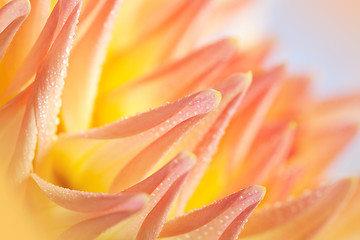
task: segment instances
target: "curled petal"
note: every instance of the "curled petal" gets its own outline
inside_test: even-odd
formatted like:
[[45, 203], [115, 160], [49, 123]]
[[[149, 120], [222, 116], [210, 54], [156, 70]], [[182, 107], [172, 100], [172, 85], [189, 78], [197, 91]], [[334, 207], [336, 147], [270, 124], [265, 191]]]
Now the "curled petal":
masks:
[[[0, 61], [1, 61], [6, 51], [6, 50], [14, 36], [17, 31], [30, 12], [30, 4], [28, 0], [14, 0], [11, 1], [0, 9]], [[3, 84], [5, 83], [0, 83]]]
[[12, 154], [13, 154], [19, 133], [26, 106], [27, 101], [31, 91], [31, 87], [29, 87], [19, 94], [5, 105], [0, 108], [0, 126], [2, 126], [0, 130], [0, 155], [3, 156], [1, 162], [2, 166], [8, 166], [11, 159]]
[[[73, 132], [86, 129], [90, 126], [97, 89], [98, 83], [100, 79], [101, 69], [102, 65], [105, 60], [106, 52], [116, 16], [120, 6], [121, 0], [107, 0], [103, 5], [99, 11], [88, 29], [74, 47], [69, 60], [69, 67], [63, 94], [62, 117], [64, 122], [64, 126], [67, 132]], [[80, 22], [79, 31], [82, 25]]]
[[81, 4], [78, 4], [70, 15], [64, 26], [61, 30], [56, 40], [52, 46], [37, 75], [30, 94], [20, 132], [13, 157], [9, 167], [9, 176], [16, 183], [21, 183], [24, 179], [28, 177], [32, 167], [32, 162], [35, 156], [35, 149], [37, 144], [37, 156], [40, 160], [43, 154], [44, 154], [54, 138], [58, 122], [57, 116], [60, 109], [60, 97], [62, 90], [66, 73], [66, 66], [80, 10]]
[[[229, 171], [234, 173], [237, 169], [248, 151], [251, 144], [254, 140], [256, 133], [260, 128], [269, 109], [274, 99], [278, 92], [281, 85], [285, 67], [281, 66], [271, 70], [267, 73], [254, 76], [253, 83], [238, 110], [237, 114], [233, 119], [231, 125], [228, 127], [231, 129], [229, 137], [231, 138], [234, 145], [230, 150]], [[238, 134], [239, 131], [242, 134]]]
[[[298, 193], [308, 186], [319, 180], [319, 172], [331, 164], [348, 143], [355, 137], [358, 131], [358, 125], [353, 123], [346, 123], [339, 125], [332, 125], [328, 127], [323, 126], [319, 131], [305, 132], [300, 130], [297, 138], [298, 143], [290, 162], [303, 166], [306, 170], [296, 186], [296, 193]], [[326, 145], [326, 148], [322, 147]]]
[[126, 211], [135, 209], [139, 210], [143, 205], [146, 198], [143, 194], [136, 194], [118, 193], [114, 194], [94, 193], [72, 190], [56, 186], [42, 179], [36, 175], [32, 173], [32, 177], [40, 188], [50, 200], [54, 202], [60, 206], [74, 211], [81, 212], [92, 212], [107, 211], [113, 209], [117, 212], [122, 211]]
[[253, 214], [250, 218], [245, 230], [241, 234], [240, 239], [252, 239], [255, 237], [261, 239], [309, 239], [322, 229], [344, 205], [352, 195], [357, 182], [352, 179], [344, 179], [333, 184], [318, 188], [310, 193], [304, 193], [304, 195], [293, 200], [282, 203], [278, 203], [271, 207], [265, 207]]
[[[259, 132], [252, 146], [241, 167], [241, 170], [234, 179], [228, 180], [227, 186], [223, 189], [223, 193], [227, 194], [241, 187], [247, 186], [253, 183], [261, 184], [267, 186], [268, 179], [272, 179], [278, 172], [279, 167], [286, 162], [289, 153], [292, 147], [296, 124], [294, 123], [281, 123], [277, 124], [264, 126]], [[272, 185], [270, 180], [269, 185], [270, 187]]]
[[322, 232], [317, 236], [316, 240], [325, 239], [333, 240], [340, 239], [357, 239], [358, 236], [359, 238], [360, 216], [360, 180], [358, 177], [357, 182], [357, 188], [354, 195], [352, 197], [344, 210], [339, 214], [334, 221], [336, 224], [331, 225], [325, 229], [327, 230]]
[[[187, 116], [193, 116], [207, 112], [211, 110], [220, 103], [221, 96], [219, 93], [213, 90], [205, 90], [200, 92], [192, 94], [183, 98], [155, 109], [122, 119], [102, 127], [91, 129], [83, 133], [70, 135], [70, 137], [82, 137], [100, 139], [106, 139], [127, 137], [133, 135], [143, 132], [160, 125], [165, 128], [164, 123], [169, 123], [175, 121], [175, 119], [182, 119]], [[197, 114], [193, 114], [196, 110]]]
[[[107, 191], [111, 183], [122, 168], [128, 164], [128, 162], [141, 152], [150, 144], [154, 144], [159, 146], [163, 143], [162, 149], [171, 147], [171, 142], [165, 142], [163, 140], [153, 143], [177, 126], [190, 119], [194, 118], [172, 132], [167, 138], [171, 136], [175, 137], [175, 132], [179, 137], [186, 132], [187, 125], [189, 127], [197, 121], [196, 117], [210, 112], [218, 105], [221, 97], [219, 92], [212, 90], [206, 90], [201, 92], [193, 94], [174, 102], [165, 105], [153, 110], [127, 118], [122, 119], [103, 127], [92, 129], [82, 133], [61, 135], [59, 139], [55, 144], [48, 159], [55, 159], [61, 156], [69, 161], [53, 161], [60, 166], [55, 169], [70, 168], [74, 171], [80, 170], [79, 174], [72, 174], [64, 177], [69, 180], [70, 184], [68, 187], [79, 189], [90, 186], [97, 188], [85, 189], [89, 191]], [[48, 162], [50, 166], [45, 168], [47, 179], [51, 178], [51, 165], [53, 164]], [[53, 182], [61, 184], [54, 178]], [[59, 174], [66, 174], [65, 170]], [[70, 185], [76, 182], [76, 186]], [[91, 186], [88, 182], [92, 182]]]
[[354, 93], [344, 96], [336, 97], [316, 102], [309, 106], [308, 107], [306, 112], [300, 117], [300, 121], [303, 126], [304, 131], [311, 133], [322, 131], [327, 128], [331, 128], [331, 126], [345, 124], [351, 122], [356, 125], [360, 125], [360, 114], [357, 112], [360, 107], [360, 93]]
[[291, 120], [289, 121], [297, 120], [304, 112], [309, 106], [310, 100], [310, 95], [309, 93], [311, 80], [309, 77], [301, 76], [294, 77], [287, 77], [283, 84], [270, 109], [266, 117], [270, 120]]
[[[105, 64], [104, 72], [105, 72], [104, 80], [99, 84], [100, 94], [105, 94], [121, 84], [120, 80], [123, 82], [136, 78], [149, 71], [160, 64], [161, 62], [165, 62], [173, 58], [173, 56], [180, 48], [184, 48], [182, 43], [187, 36], [187, 32], [191, 30], [194, 23], [201, 18], [202, 14], [207, 13], [206, 9], [210, 4], [210, 0], [198, 1], [187, 0], [183, 1], [178, 1], [174, 4], [166, 1], [162, 1], [162, 7], [170, 6], [177, 8], [169, 12], [173, 13], [169, 22], [167, 18], [163, 19], [160, 25], [156, 24], [155, 28], [141, 35], [132, 42], [130, 46], [123, 51], [113, 56], [109, 64]], [[143, 23], [148, 21], [147, 16], [139, 15], [139, 23], [134, 25], [133, 29], [142, 29], [145, 25]], [[156, 17], [151, 16], [150, 19], [157, 18], [158, 13], [153, 13]], [[117, 81], [114, 81], [114, 76], [119, 76]], [[164, 8], [164, 13], [159, 14], [169, 14]], [[154, 48], [154, 46], [161, 46], [161, 48]], [[191, 34], [198, 34], [196, 31]], [[136, 66], [135, 68], [127, 66]], [[185, 51], [182, 49], [181, 54]], [[188, 47], [189, 44], [184, 44]], [[112, 81], [109, 81], [110, 76]], [[151, 7], [150, 9], [156, 10]]]
[[146, 239], [156, 239], [158, 236], [165, 221], [167, 215], [190, 169], [193, 165], [195, 161], [194, 156], [186, 153], [180, 153], [175, 158], [155, 173], [149, 177], [135, 185], [124, 191], [124, 193], [135, 193], [144, 192], [150, 195], [150, 200], [148, 205], [138, 214], [118, 228], [111, 232], [106, 236], [110, 236], [116, 239], [135, 239], [139, 240]]
[[110, 228], [122, 221], [129, 218], [142, 208], [136, 208], [138, 209], [133, 209], [126, 211], [110, 213], [105, 215], [86, 220], [79, 223], [73, 226], [62, 234], [59, 238], [61, 240], [89, 240], [94, 239]]
[[[46, 21], [50, 14], [51, 8], [51, 0], [29, 0], [31, 6], [31, 10], [29, 15], [24, 22], [19, 30], [14, 37], [6, 53], [3, 63], [3, 65], [0, 71], [2, 77], [7, 84], [2, 87], [8, 87], [8, 84], [12, 84], [13, 79], [16, 74], [18, 74], [19, 68], [28, 54], [30, 50], [36, 41], [39, 35], [43, 28]], [[6, 96], [13, 96], [13, 93], [6, 91]], [[32, 56], [32, 60], [34, 61], [36, 56]], [[32, 62], [28, 61], [27, 64], [32, 64]], [[24, 68], [20, 69], [24, 71]], [[29, 80], [27, 78], [25, 82]]]
[[110, 189], [112, 192], [121, 190], [133, 184], [145, 176], [169, 151], [176, 143], [180, 141], [183, 136], [201, 120], [206, 116], [204, 115], [198, 115], [183, 122], [178, 125], [157, 140], [146, 148], [136, 156], [119, 172], [112, 185]]
[[[213, 78], [220, 72], [237, 52], [237, 47], [232, 39], [224, 39], [206, 46], [177, 61], [167, 64], [159, 69], [140, 79], [134, 82], [114, 90], [100, 99], [96, 114], [96, 125], [106, 123], [122, 115], [134, 114], [134, 111], [145, 111], [150, 107], [162, 104], [166, 101], [172, 101], [185, 95], [205, 89], [211, 86]], [[147, 97], [148, 101], [138, 101], [138, 95]], [[162, 92], [159, 94], [153, 94], [153, 91]], [[131, 107], [127, 102], [132, 102]], [[112, 114], [109, 116], [109, 111]]]
[[[177, 208], [178, 213], [183, 212], [188, 201], [194, 192], [206, 171], [213, 155], [217, 152], [217, 147], [231, 119], [235, 113], [251, 82], [251, 74], [245, 75], [238, 74], [232, 76], [223, 82], [215, 86], [215, 89], [221, 92], [223, 99], [218, 108], [208, 116], [201, 125], [196, 130], [197, 137], [194, 137], [192, 141], [198, 142], [192, 151], [198, 158], [198, 160], [191, 171], [183, 189], [182, 190], [179, 196]], [[201, 140], [194, 140], [198, 138]]]
[[166, 222], [160, 234], [160, 238], [181, 239], [229, 239], [236, 239], [247, 219], [251, 213], [263, 198], [265, 193], [265, 188], [258, 186], [251, 186], [233, 194], [210, 205], [194, 211], [190, 212]]
[[[10, 96], [18, 91], [31, 80], [31, 78], [38, 70], [42, 68], [42, 63], [46, 57], [49, 52], [53, 51], [54, 47], [53, 46], [57, 40], [63, 28], [66, 23], [71, 18], [71, 14], [74, 10], [79, 4], [80, 0], [62, 0], [58, 1], [46, 23], [38, 38], [28, 54], [17, 70], [10, 83], [6, 91], [6, 96]], [[70, 38], [72, 42], [72, 38]]]

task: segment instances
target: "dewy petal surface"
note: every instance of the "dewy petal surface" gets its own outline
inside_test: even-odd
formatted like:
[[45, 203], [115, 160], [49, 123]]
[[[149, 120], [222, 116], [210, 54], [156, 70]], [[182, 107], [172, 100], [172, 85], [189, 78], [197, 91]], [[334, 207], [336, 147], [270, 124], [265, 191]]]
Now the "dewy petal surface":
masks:
[[[211, 86], [211, 81], [226, 65], [237, 52], [236, 44], [230, 39], [224, 39], [208, 45], [180, 59], [163, 66], [146, 76], [130, 84], [114, 89], [109, 93], [103, 96], [100, 95], [97, 108], [95, 112], [95, 125], [101, 125], [116, 119], [121, 116], [127, 116], [135, 113], [135, 111], [146, 111], [148, 108], [162, 104], [167, 101], [172, 101], [190, 93], [202, 90]], [[148, 101], [141, 101], [138, 96], [146, 97]], [[159, 94], [153, 94], [154, 91], [159, 91]], [[131, 101], [131, 105], [127, 104]]]
[[[251, 240], [276, 239], [334, 239], [359, 238], [360, 206], [359, 179], [345, 179], [299, 196], [306, 188], [313, 188], [326, 178], [325, 170], [354, 137], [359, 127], [359, 92], [329, 99], [319, 99], [309, 90], [310, 77], [288, 75], [283, 65], [268, 68], [266, 59], [273, 42], [263, 38], [249, 48], [243, 46], [244, 41], [231, 38], [222, 39], [209, 44], [208, 39], [224, 20], [237, 13], [249, 0], [127, 0], [120, 7], [120, 0], [85, 0], [82, 11], [80, 0], [0, 0], [0, 5], [8, 4], [0, 10], [0, 109], [0, 185], [1, 199], [8, 197], [13, 187], [19, 202], [5, 199], [3, 206], [6, 230], [21, 229], [12, 235], [18, 238], [24, 231], [23, 222], [40, 233], [34, 221], [42, 220], [42, 228], [63, 239], [182, 239], [209, 239], [220, 240], [237, 239], [248, 218], [250, 222], [239, 237]], [[265, 185], [269, 193], [264, 200], [264, 205], [254, 211], [264, 196], [264, 188], [254, 184]], [[20, 202], [28, 207], [32, 218], [25, 218]], [[18, 185], [10, 184], [9, 178], [1, 182], [8, 169], [7, 176]], [[289, 195], [295, 195], [295, 200], [286, 200]], [[111, 31], [115, 40], [110, 44]], [[223, 199], [212, 204], [213, 199]]]
[[118, 193], [114, 194], [94, 193], [72, 190], [56, 186], [48, 182], [47, 182], [33, 173], [32, 177], [41, 189], [46, 195], [50, 200], [54, 202], [60, 206], [74, 211], [81, 212], [96, 212], [103, 211], [116, 208], [116, 211], [124, 210], [122, 211], [133, 209], [131, 208], [138, 209], [144, 202], [144, 196], [140, 194], [130, 194]]
[[330, 222], [335, 213], [341, 210], [349, 200], [354, 192], [357, 182], [353, 179], [345, 179], [326, 186], [320, 187], [309, 193], [304, 193], [304, 195], [292, 200], [283, 203], [279, 203], [269, 207], [264, 207], [251, 216], [246, 228], [240, 236], [240, 239], [259, 239], [263, 240], [268, 239], [310, 239], [318, 233], [326, 224]]
[[19, 136], [17, 141], [16, 148], [9, 167], [9, 175], [16, 184], [23, 182], [28, 177], [32, 167], [32, 162], [35, 156], [36, 149], [36, 156], [40, 159], [47, 150], [55, 135], [58, 122], [57, 116], [59, 112], [61, 103], [60, 97], [64, 82], [64, 78], [66, 74], [66, 66], [80, 10], [81, 4], [78, 4], [72, 12], [56, 40], [52, 46], [37, 75], [28, 100]]
[[7, 86], [5, 97], [11, 96], [16, 93], [27, 84], [28, 84], [31, 79], [33, 75], [37, 73], [41, 67], [42, 63], [52, 47], [54, 43], [58, 37], [61, 31], [75, 7], [79, 4], [79, 0], [61, 0], [57, 2], [57, 3], [47, 21], [39, 36], [24, 60], [21, 64], [16, 72], [16, 74], [12, 77], [8, 87]]
[[105, 234], [104, 238], [127, 239], [135, 239], [139, 240], [146, 239], [155, 239], [158, 237], [172, 204], [175, 200], [178, 192], [195, 161], [194, 156], [187, 153], [179, 153], [178, 155], [158, 171], [142, 181], [122, 192], [125, 193], [135, 193], [144, 192], [150, 195], [150, 200], [148, 205], [139, 213], [128, 221], [113, 230]]
[[182, 216], [173, 219], [165, 223], [164, 227], [160, 234], [160, 238], [169, 239], [217, 239], [226, 240], [236, 239], [250, 214], [263, 198], [265, 193], [264, 187], [255, 186], [251, 186], [233, 194], [210, 205], [194, 211], [189, 212]]
[[218, 108], [206, 118], [198, 129], [196, 129], [195, 134], [199, 136], [197, 141], [192, 140], [197, 143], [192, 150], [198, 158], [197, 162], [191, 171], [183, 189], [180, 194], [177, 204], [177, 209], [178, 213], [183, 212], [188, 201], [193, 194], [200, 181], [205, 173], [212, 158], [216, 151], [221, 138], [224, 134], [227, 127], [233, 115], [234, 115], [246, 92], [251, 83], [251, 75], [237, 75], [233, 75], [223, 82], [213, 87], [222, 93], [223, 99]]
[[40, 188], [50, 200], [59, 205], [54, 208], [59, 206], [71, 210], [70, 216], [66, 222], [60, 225], [69, 225], [69, 227], [61, 234], [60, 239], [93, 239], [103, 232], [127, 218], [133, 215], [140, 210], [144, 208], [147, 198], [146, 194], [141, 192], [135, 193], [123, 193], [109, 194], [84, 192], [58, 187], [38, 177], [37, 175], [33, 174], [33, 178]]
[[[3, 78], [2, 80], [7, 83], [2, 87], [7, 87], [9, 83], [11, 84], [14, 76], [18, 73], [20, 65], [21, 65], [38, 37], [39, 34], [42, 30], [51, 10], [51, 0], [28, 0], [31, 5], [31, 9], [30, 13], [19, 30], [16, 34], [8, 49], [4, 60], [0, 66], [0, 73]], [[32, 63], [28, 61], [27, 64]]]
[[[102, 65], [105, 60], [107, 47], [111, 38], [111, 34], [116, 16], [120, 6], [121, 0], [107, 0], [102, 6], [91, 23], [91, 27], [87, 29], [81, 38], [77, 40], [69, 60], [69, 67], [63, 94], [62, 116], [64, 128], [68, 132], [75, 132], [80, 130], [84, 130], [90, 127], [96, 95], [101, 73]], [[79, 29], [85, 28], [80, 20]], [[87, 22], [87, 19], [82, 20]]]
[[[71, 169], [75, 171], [79, 170], [76, 175], [69, 175], [63, 174], [70, 170], [62, 171], [60, 176], [68, 180], [71, 187], [75, 189], [83, 189], [84, 186], [88, 187], [90, 180], [92, 188], [87, 190], [96, 191], [94, 190], [107, 191], [116, 175], [133, 159], [133, 164], [138, 161], [146, 161], [146, 157], [139, 160], [140, 156], [151, 152], [156, 153], [156, 156], [162, 155], [167, 148], [171, 148], [174, 143], [165, 141], [170, 138], [181, 139], [183, 134], [204, 116], [203, 115], [213, 111], [219, 103], [221, 97], [219, 92], [212, 90], [204, 90], [160, 107], [131, 117], [125, 118], [99, 128], [93, 129], [82, 133], [61, 135], [58, 141], [54, 144], [47, 161], [45, 165], [48, 164], [47, 170], [42, 171], [46, 179], [52, 178], [53, 167], [60, 169]], [[151, 155], [151, 162], [157, 162], [160, 160]], [[154, 146], [159, 146], [158, 151], [149, 147], [150, 143]], [[145, 168], [153, 168], [150, 166], [142, 166]], [[55, 175], [60, 175], [57, 171]], [[58, 182], [54, 178], [53, 182]], [[59, 159], [60, 155], [62, 160]]]

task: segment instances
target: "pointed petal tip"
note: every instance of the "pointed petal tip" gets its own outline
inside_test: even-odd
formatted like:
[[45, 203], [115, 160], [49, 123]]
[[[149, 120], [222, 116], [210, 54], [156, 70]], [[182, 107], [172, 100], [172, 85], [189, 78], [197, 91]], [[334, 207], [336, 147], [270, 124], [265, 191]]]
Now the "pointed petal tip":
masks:
[[185, 152], [181, 152], [178, 154], [178, 158], [185, 162], [187, 164], [191, 166], [193, 166], [196, 162], [197, 157], [194, 153], [190, 152], [183, 151]]
[[250, 186], [247, 190], [250, 192], [254, 192], [259, 194], [259, 200], [261, 201], [264, 197], [266, 193], [266, 187], [259, 185], [254, 185]]
[[212, 106], [209, 111], [211, 111], [215, 109], [220, 103], [222, 98], [222, 94], [218, 91], [214, 89], [208, 89], [206, 90], [205, 90], [203, 94], [205, 95], [209, 95], [213, 96], [215, 101], [213, 102]]
[[116, 208], [116, 211], [137, 211], [141, 209], [145, 206], [149, 199], [148, 195], [144, 193], [135, 193], [137, 194], [129, 193], [116, 193], [112, 194], [100, 193], [95, 193], [79, 191], [61, 187], [57, 186], [46, 181], [41, 178], [35, 174], [31, 174], [31, 176], [36, 183], [47, 197], [53, 202], [62, 207], [73, 211], [80, 212], [95, 212], [111, 210]]
[[252, 82], [252, 74], [253, 73], [250, 72], [246, 73], [236, 73], [227, 78], [226, 80], [219, 83], [214, 87], [217, 91], [221, 92], [223, 96], [229, 93], [230, 92], [240, 92], [245, 90], [248, 89]]
[[160, 237], [175, 237], [179, 239], [200, 239], [201, 237], [205, 237], [205, 239], [236, 239], [247, 219], [252, 212], [263, 198], [265, 194], [265, 188], [257, 185], [253, 185], [232, 194], [226, 197], [200, 209], [193, 211], [191, 211], [183, 215], [168, 221], [164, 226], [160, 235]]

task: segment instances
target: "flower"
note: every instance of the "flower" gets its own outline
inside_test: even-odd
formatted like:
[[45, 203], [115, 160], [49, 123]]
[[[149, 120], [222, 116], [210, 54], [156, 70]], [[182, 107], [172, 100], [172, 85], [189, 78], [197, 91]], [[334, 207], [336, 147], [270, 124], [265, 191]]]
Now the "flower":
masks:
[[[6, 227], [1, 234], [11, 234], [8, 238], [40, 238], [34, 230], [41, 228], [48, 239], [158, 239], [335, 239], [358, 236], [360, 191], [358, 178], [346, 179], [318, 186], [325, 168], [356, 134], [359, 120], [360, 93], [319, 101], [309, 91], [309, 78], [288, 75], [283, 65], [268, 69], [262, 65], [271, 44], [264, 42], [251, 49], [241, 50], [234, 39], [223, 39], [194, 50], [200, 37], [217, 27], [210, 24], [215, 17], [218, 21], [241, 9], [246, 2], [230, 1], [185, 0], [179, 1], [125, 1], [121, 7], [119, 0], [86, 1], [83, 6], [80, 0], [58, 0], [50, 15], [51, 1], [31, 1], [32, 11], [27, 0], [12, 0], [0, 9], [0, 74], [1, 78], [0, 151], [2, 157], [1, 178], [1, 210], [9, 215], [1, 225]], [[267, 196], [263, 187], [254, 184], [267, 186]], [[264, 204], [255, 209], [263, 199]], [[110, 44], [112, 31], [114, 38]]]

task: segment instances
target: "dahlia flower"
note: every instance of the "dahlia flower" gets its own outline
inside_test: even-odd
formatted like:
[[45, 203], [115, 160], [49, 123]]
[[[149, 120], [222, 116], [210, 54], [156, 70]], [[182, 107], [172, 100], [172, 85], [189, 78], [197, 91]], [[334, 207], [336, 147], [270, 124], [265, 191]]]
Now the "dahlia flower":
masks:
[[319, 101], [309, 90], [309, 77], [290, 75], [283, 65], [267, 68], [262, 65], [272, 45], [266, 41], [248, 49], [239, 48], [235, 39], [223, 39], [198, 47], [198, 43], [230, 16], [241, 11], [247, 1], [175, 0], [171, 1], [117, 0], [60, 0], [54, 4], [49, 0], [0, 0], [0, 123], [1, 189], [1, 236], [5, 239], [237, 239], [359, 239], [360, 191], [359, 178], [350, 178], [322, 184], [325, 169], [356, 134], [359, 122], [360, 93]]

